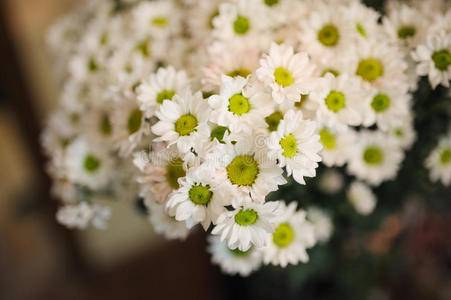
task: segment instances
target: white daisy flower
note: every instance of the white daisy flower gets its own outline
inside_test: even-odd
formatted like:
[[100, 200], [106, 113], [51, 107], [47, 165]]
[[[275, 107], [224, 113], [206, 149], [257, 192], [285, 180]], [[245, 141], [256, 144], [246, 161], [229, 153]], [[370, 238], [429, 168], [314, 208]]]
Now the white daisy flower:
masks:
[[200, 166], [193, 171], [189, 172], [186, 177], [181, 178], [178, 182], [180, 187], [171, 193], [166, 204], [167, 208], [175, 212], [175, 219], [178, 221], [184, 221], [188, 219], [192, 220], [194, 224], [201, 223], [204, 229], [207, 230], [211, 223], [215, 224], [219, 215], [225, 211], [224, 207], [231, 204], [224, 201], [228, 198], [220, 194], [220, 189], [217, 188], [217, 182], [213, 179], [214, 175], [206, 166]]
[[364, 4], [359, 1], [350, 1], [350, 3], [345, 6], [341, 6], [339, 10], [338, 14], [346, 14], [347, 18], [343, 21], [349, 22], [348, 27], [353, 30], [353, 35], [359, 38], [365, 38], [363, 39], [372, 38], [370, 39], [379, 37], [381, 33], [380, 27], [378, 23], [378, 19], [380, 18], [380, 14], [373, 9], [368, 7]]
[[428, 156], [425, 162], [425, 166], [428, 168], [431, 181], [441, 181], [442, 184], [446, 186], [450, 185], [451, 181], [451, 135], [449, 134], [443, 137], [439, 140], [438, 144]]
[[196, 139], [196, 131], [203, 126], [207, 126], [206, 122], [209, 120], [210, 110], [207, 103], [203, 100], [201, 92], [193, 94], [187, 89], [183, 95], [176, 95], [170, 100], [164, 100], [162, 105], [160, 105], [159, 110], [154, 114], [159, 118], [159, 122], [152, 126], [152, 132], [158, 136], [154, 141], [158, 142], [161, 141], [167, 142], [169, 145], [176, 144], [180, 152], [184, 153], [188, 152], [195, 143]]
[[185, 71], [177, 71], [171, 66], [167, 68], [159, 68], [157, 72], [150, 75], [147, 80], [144, 80], [137, 89], [138, 101], [141, 109], [148, 118], [154, 115], [156, 109], [162, 104], [164, 100], [172, 100], [175, 94], [182, 95], [189, 86], [189, 83]]
[[98, 205], [88, 205], [85, 201], [75, 205], [66, 205], [58, 209], [56, 217], [59, 223], [64, 225], [69, 228], [84, 229], [88, 227], [90, 223], [97, 229], [105, 229], [107, 226], [106, 220], [110, 218], [111, 214], [111, 209], [107, 207], [103, 207]]
[[261, 204], [248, 199], [244, 206], [222, 213], [217, 220], [217, 225], [212, 229], [212, 234], [220, 236], [222, 241], [226, 240], [229, 248], [233, 250], [238, 248], [241, 251], [247, 251], [253, 246], [259, 248], [266, 246], [268, 241], [268, 237], [274, 230], [274, 218], [281, 214], [280, 205], [279, 201], [272, 201]]
[[442, 31], [436, 35], [429, 35], [424, 44], [420, 44], [411, 54], [412, 58], [418, 63], [416, 71], [418, 75], [425, 76], [423, 75], [428, 75], [429, 81], [432, 87], [435, 88], [440, 84], [446, 87], [450, 87], [449, 82], [451, 78], [451, 33], [447, 33]]
[[336, 166], [343, 166], [347, 161], [349, 157], [349, 149], [354, 146], [355, 140], [355, 136], [354, 132], [346, 127], [344, 127], [339, 130], [333, 129], [329, 127], [322, 127], [318, 132], [320, 137], [320, 141], [323, 147], [319, 154], [322, 159], [322, 163], [329, 167]]
[[252, 247], [246, 251], [242, 251], [237, 248], [233, 250], [230, 249], [225, 242], [221, 241], [219, 237], [210, 235], [208, 238], [209, 245], [207, 249], [212, 256], [211, 259], [212, 263], [219, 265], [222, 271], [230, 275], [238, 274], [241, 276], [245, 277], [249, 275], [254, 271], [258, 270], [262, 264], [262, 252]]
[[334, 194], [338, 192], [343, 188], [344, 184], [344, 176], [339, 172], [333, 169], [328, 169], [320, 176], [318, 185], [321, 191], [328, 194]]
[[302, 113], [298, 111], [289, 110], [285, 115], [279, 125], [277, 131], [271, 133], [267, 141], [267, 145], [269, 149], [268, 154], [269, 159], [277, 159], [279, 167], [286, 167], [287, 175], [292, 176], [299, 184], [305, 184], [304, 177], [314, 177], [316, 173], [316, 169], [321, 158], [318, 154], [322, 147], [319, 141], [319, 136], [315, 134], [316, 128], [316, 123], [308, 120], [303, 120]]
[[186, 239], [190, 232], [192, 225], [188, 223], [176, 221], [174, 217], [169, 216], [168, 212], [164, 208], [164, 206], [150, 200], [146, 205], [149, 211], [149, 221], [154, 227], [156, 233], [164, 235], [165, 238], [170, 239], [178, 239], [182, 240]]
[[400, 146], [395, 139], [380, 132], [376, 131], [361, 131], [357, 134], [356, 145], [351, 149], [349, 162], [347, 167], [347, 171], [358, 178], [365, 181], [374, 186], [380, 185], [383, 181], [393, 179], [396, 175], [404, 155]]
[[374, 209], [376, 205], [377, 199], [370, 187], [364, 183], [358, 181], [354, 181], [349, 188], [347, 192], [347, 198], [349, 202], [353, 205], [356, 211], [360, 214], [365, 215], [369, 215]]
[[281, 202], [281, 207], [284, 211], [283, 215], [277, 220], [274, 231], [271, 236], [268, 237], [268, 242], [266, 247], [262, 249], [264, 256], [264, 263], [267, 264], [280, 265], [281, 267], [285, 267], [289, 264], [297, 265], [300, 262], [306, 263], [309, 259], [306, 249], [313, 247], [316, 241], [313, 224], [311, 224], [305, 219], [306, 215], [305, 211], [300, 210], [296, 212], [296, 203], [292, 202], [287, 207], [284, 202]]
[[248, 84], [248, 80], [240, 76], [234, 78], [223, 75], [222, 79], [220, 95], [213, 95], [208, 98], [208, 103], [212, 111], [209, 120], [221, 126], [227, 127], [234, 133], [242, 131], [246, 133], [250, 133], [253, 127], [263, 127], [264, 122], [263, 117], [269, 108], [268, 106], [270, 99], [264, 94], [250, 84]]
[[307, 219], [314, 227], [315, 236], [317, 241], [322, 243], [327, 242], [330, 238], [333, 232], [334, 227], [331, 218], [328, 213], [323, 210], [319, 208], [314, 206], [310, 206], [307, 210]]
[[410, 112], [409, 114], [405, 116], [402, 122], [400, 122], [400, 125], [394, 127], [390, 130], [389, 134], [395, 138], [399, 144], [403, 149], [410, 149], [410, 148], [416, 139], [416, 133], [413, 126], [413, 112]]
[[271, 89], [271, 93], [274, 101], [279, 104], [285, 101], [294, 102], [298, 101], [301, 94], [308, 94], [312, 91], [315, 80], [312, 76], [315, 66], [310, 63], [307, 53], [303, 52], [295, 54], [292, 47], [285, 45], [279, 45], [272, 43], [270, 48], [269, 55], [265, 55], [260, 61], [260, 67], [256, 72], [257, 78], [263, 82], [265, 86]]

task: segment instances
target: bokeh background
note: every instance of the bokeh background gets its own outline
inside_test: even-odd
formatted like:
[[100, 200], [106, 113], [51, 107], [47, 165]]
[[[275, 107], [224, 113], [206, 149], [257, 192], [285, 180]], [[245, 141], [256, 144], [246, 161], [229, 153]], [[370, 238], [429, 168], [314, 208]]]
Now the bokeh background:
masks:
[[[339, 225], [331, 241], [326, 245], [320, 245], [309, 251], [312, 261], [308, 264], [284, 269], [267, 267], [247, 278], [222, 276], [218, 268], [209, 263], [204, 234], [198, 230], [184, 242], [166, 241], [155, 234], [145, 215], [136, 203], [115, 202], [113, 206], [114, 216], [108, 230], [69, 231], [56, 223], [54, 216], [58, 202], [49, 193], [49, 179], [44, 171], [45, 159], [40, 151], [39, 135], [48, 113], [57, 106], [58, 94], [52, 69], [52, 58], [45, 46], [45, 32], [56, 19], [80, 0], [1, 0], [0, 5], [0, 295], [0, 299], [373, 299], [451, 299], [451, 190], [431, 185], [415, 188], [401, 177], [421, 168], [415, 157], [401, 170], [399, 182], [385, 185], [378, 191], [379, 201], [376, 211], [371, 217], [361, 217], [349, 210], [349, 206], [342, 205], [343, 194], [330, 198], [322, 194], [312, 180], [307, 187], [281, 191], [279, 196], [305, 199], [306, 203], [330, 201], [339, 213], [333, 221]], [[424, 81], [416, 98], [450, 100], [448, 92], [440, 88], [433, 92]], [[440, 114], [435, 123], [429, 124], [426, 116], [422, 126], [424, 133], [450, 121], [440, 121]], [[381, 1], [367, 1], [371, 5], [381, 8]]]

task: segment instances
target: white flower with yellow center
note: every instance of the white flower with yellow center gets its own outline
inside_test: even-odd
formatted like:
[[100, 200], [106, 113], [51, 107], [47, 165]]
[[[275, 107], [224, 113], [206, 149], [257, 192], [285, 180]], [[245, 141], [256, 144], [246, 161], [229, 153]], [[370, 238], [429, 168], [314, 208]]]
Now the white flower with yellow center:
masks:
[[330, 127], [321, 127], [318, 132], [320, 138], [320, 142], [323, 147], [320, 153], [319, 153], [322, 158], [322, 163], [329, 167], [336, 166], [342, 166], [346, 163], [349, 158], [349, 149], [354, 146], [355, 140], [355, 136], [354, 132], [347, 127], [341, 128], [340, 130], [334, 129]]
[[212, 229], [212, 234], [220, 236], [221, 241], [227, 241], [227, 245], [231, 250], [238, 249], [241, 251], [248, 251], [252, 246], [259, 248], [266, 246], [268, 242], [268, 236], [274, 232], [274, 218], [281, 214], [280, 205], [280, 201], [272, 201], [261, 204], [253, 202], [250, 198], [244, 205], [231, 211], [227, 211], [221, 214], [217, 221], [217, 225]]
[[150, 75], [147, 80], [144, 80], [137, 89], [138, 100], [141, 110], [145, 112], [146, 117], [150, 117], [154, 115], [155, 111], [162, 104], [164, 100], [172, 100], [175, 94], [182, 95], [189, 86], [189, 83], [185, 71], [177, 71], [172, 67], [167, 68], [159, 68], [157, 72]]
[[309, 62], [308, 54], [304, 52], [295, 54], [292, 47], [285, 45], [279, 45], [272, 43], [270, 48], [269, 55], [265, 55], [260, 61], [260, 67], [256, 72], [257, 78], [262, 81], [265, 86], [271, 90], [272, 97], [275, 102], [279, 104], [286, 102], [294, 102], [298, 101], [301, 94], [308, 94], [314, 89], [315, 79], [312, 75], [314, 71], [315, 66]]
[[264, 122], [263, 118], [270, 108], [270, 101], [269, 97], [259, 90], [259, 86], [248, 82], [248, 79], [239, 76], [234, 78], [223, 75], [222, 78], [221, 89], [219, 95], [213, 95], [208, 98], [208, 103], [212, 111], [209, 120], [221, 126], [228, 127], [231, 132], [241, 132], [250, 133], [253, 127], [263, 127]]
[[211, 235], [207, 237], [209, 245], [207, 249], [211, 256], [212, 263], [219, 265], [222, 271], [227, 274], [232, 275], [238, 274], [245, 277], [260, 268], [262, 264], [262, 252], [254, 247], [252, 247], [246, 251], [242, 251], [238, 249], [231, 250], [225, 242], [221, 241], [219, 237]]
[[211, 172], [208, 167], [201, 166], [190, 172], [178, 182], [180, 186], [178, 189], [172, 192], [166, 204], [168, 209], [175, 212], [175, 219], [178, 221], [184, 221], [191, 219], [194, 224], [201, 223], [204, 229], [207, 230], [211, 223], [215, 224], [218, 217], [221, 213], [225, 211], [224, 207], [231, 204], [225, 201], [228, 197], [220, 194], [220, 190], [217, 186], [217, 181], [214, 180], [214, 173]]
[[365, 215], [369, 215], [374, 209], [376, 205], [377, 199], [372, 190], [369, 186], [364, 183], [358, 181], [354, 181], [351, 185], [347, 192], [347, 198], [349, 202], [353, 205], [356, 211], [360, 214]]
[[191, 149], [195, 143], [196, 139], [196, 131], [202, 126], [207, 126], [206, 122], [207, 122], [210, 115], [210, 110], [207, 103], [202, 97], [201, 91], [193, 94], [187, 89], [183, 95], [176, 95], [170, 100], [164, 100], [158, 111], [154, 114], [159, 118], [159, 122], [152, 126], [152, 132], [159, 137], [154, 140], [155, 142], [163, 141], [168, 143], [168, 145], [176, 144], [180, 152], [185, 153]]
[[287, 207], [282, 200], [281, 203], [281, 209], [285, 211], [282, 216], [277, 219], [274, 232], [268, 238], [268, 242], [266, 247], [262, 249], [264, 256], [264, 263], [267, 264], [280, 265], [281, 267], [285, 267], [289, 264], [297, 265], [300, 262], [306, 263], [309, 259], [306, 249], [313, 247], [316, 241], [313, 225], [306, 220], [306, 213], [302, 210], [296, 211], [296, 202], [292, 202]]
[[450, 87], [449, 81], [451, 78], [451, 33], [443, 31], [441, 31], [437, 34], [428, 36], [425, 43], [418, 45], [416, 49], [411, 54], [413, 59], [418, 63], [416, 71], [418, 75], [422, 76], [427, 75], [429, 79], [430, 85], [434, 88], [440, 84], [446, 87]]
[[277, 131], [271, 133], [267, 141], [267, 145], [269, 149], [268, 154], [268, 158], [272, 160], [277, 160], [280, 167], [286, 167], [287, 175], [292, 176], [299, 184], [305, 184], [304, 177], [314, 177], [316, 173], [316, 169], [321, 158], [318, 154], [322, 147], [319, 141], [319, 136], [315, 133], [316, 129], [316, 122], [308, 120], [303, 120], [302, 113], [291, 110], [285, 114], [284, 118], [279, 125]]
[[314, 206], [310, 206], [307, 210], [307, 220], [314, 226], [315, 236], [317, 241], [321, 243], [327, 242], [330, 238], [333, 232], [334, 227], [331, 218], [329, 214], [320, 208]]
[[442, 184], [446, 186], [450, 185], [451, 181], [451, 134], [448, 133], [448, 135], [441, 138], [438, 143], [434, 150], [430, 153], [425, 162], [425, 166], [428, 168], [431, 181], [441, 181]]
[[379, 131], [361, 131], [357, 133], [356, 144], [350, 151], [350, 157], [347, 169], [350, 175], [355, 175], [358, 179], [363, 180], [374, 186], [376, 186], [387, 180], [393, 179], [397, 173], [404, 155], [404, 153], [395, 139]]

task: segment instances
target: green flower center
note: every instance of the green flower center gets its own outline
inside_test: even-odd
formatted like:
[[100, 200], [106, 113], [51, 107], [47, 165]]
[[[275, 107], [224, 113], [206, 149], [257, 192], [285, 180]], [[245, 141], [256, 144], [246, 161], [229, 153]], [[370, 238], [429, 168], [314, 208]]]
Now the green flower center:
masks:
[[364, 37], [367, 37], [366, 31], [362, 24], [361, 23], [357, 23], [356, 25], [356, 29], [359, 34]]
[[208, 20], [208, 24], [210, 29], [213, 29], [214, 28], [213, 19], [219, 15], [219, 9], [216, 9], [210, 16]]
[[84, 169], [88, 172], [90, 173], [94, 173], [97, 169], [98, 170], [101, 164], [100, 160], [95, 156], [91, 154], [87, 154], [85, 158], [83, 164]]
[[127, 123], [127, 127], [129, 135], [131, 135], [139, 130], [141, 126], [143, 113], [142, 112], [140, 109], [137, 108], [130, 112], [130, 114]]
[[336, 139], [335, 135], [325, 128], [322, 128], [319, 133], [320, 137], [320, 141], [326, 149], [331, 150], [335, 148], [336, 146]]
[[233, 249], [234, 250], [228, 248], [228, 249], [234, 256], [239, 257], [244, 257], [250, 254], [250, 252], [252, 248], [251, 248], [246, 251], [242, 251], [238, 249], [239, 248]]
[[383, 160], [383, 152], [379, 147], [373, 146], [368, 146], [364, 151], [363, 155], [363, 159], [367, 165], [379, 165]]
[[273, 242], [280, 248], [281, 248], [285, 247], [291, 244], [294, 239], [294, 233], [293, 229], [290, 224], [286, 223], [281, 223], [275, 230], [273, 234]]
[[276, 131], [278, 127], [280, 122], [283, 118], [283, 113], [279, 111], [276, 111], [269, 115], [270, 116], [265, 117], [265, 122], [267, 123], [269, 132], [270, 131]]
[[251, 186], [255, 181], [258, 175], [259, 171], [259, 167], [257, 162], [252, 156], [248, 155], [239, 155], [234, 158], [229, 164], [226, 168], [229, 180], [234, 184], [241, 186]]
[[245, 78], [250, 74], [251, 74], [251, 71], [245, 68], [240, 68], [233, 70], [226, 74], [229, 76], [234, 78], [238, 76]]
[[282, 67], [279, 67], [275, 69], [274, 74], [275, 82], [280, 85], [284, 87], [289, 86], [294, 83], [294, 80], [292, 76], [291, 72], [286, 69]]
[[445, 71], [451, 63], [451, 53], [447, 49], [443, 49], [433, 53], [431, 57], [433, 61], [436, 68], [442, 71]]
[[183, 160], [180, 158], [173, 158], [168, 164], [166, 170], [166, 178], [169, 185], [172, 189], [178, 189], [179, 187], [178, 179], [186, 176], [186, 172], [183, 167]]
[[378, 78], [383, 75], [383, 67], [381, 62], [377, 59], [371, 58], [367, 58], [369, 59], [364, 59], [359, 62], [356, 72], [356, 75], [360, 76], [363, 80], [371, 82], [375, 81]]
[[264, 2], [267, 6], [271, 7], [278, 4], [279, 2], [279, 0], [264, 0]]
[[404, 26], [403, 26], [398, 29], [397, 34], [400, 39], [406, 39], [411, 37], [415, 35], [416, 31], [416, 28], [412, 26], [408, 25]]
[[258, 219], [258, 214], [255, 210], [251, 209], [241, 209], [235, 216], [234, 218], [236, 223], [242, 226], [249, 226], [254, 224]]
[[194, 132], [198, 124], [198, 122], [197, 118], [193, 115], [189, 113], [188, 114], [182, 115], [175, 123], [175, 131], [181, 136], [185, 136], [189, 135], [193, 132]]
[[338, 77], [340, 75], [339, 71], [336, 70], [331, 68], [327, 68], [329, 69], [326, 69], [322, 72], [321, 77], [324, 77], [327, 73], [331, 73], [334, 77]]
[[207, 205], [210, 201], [213, 194], [214, 193], [209, 190], [210, 186], [208, 185], [204, 186], [200, 185], [193, 185], [189, 191], [189, 197], [192, 202], [198, 205]]
[[229, 98], [229, 103], [228, 110], [237, 115], [241, 116], [241, 115], [249, 112], [250, 108], [250, 104], [248, 98], [245, 97], [241, 94], [236, 94]]
[[398, 137], [402, 137], [404, 136], [404, 132], [403, 129], [399, 128], [397, 128], [394, 130], [394, 134]]
[[338, 91], [332, 90], [325, 99], [325, 101], [327, 108], [335, 113], [336, 113], [345, 107], [345, 97], [343, 93]]
[[98, 66], [97, 61], [93, 58], [95, 57], [91, 57], [88, 61], [88, 68], [89, 72], [93, 73], [97, 71], [99, 67]]
[[175, 91], [171, 90], [163, 90], [157, 94], [156, 102], [159, 104], [162, 104], [164, 100], [172, 100], [172, 98], [175, 94]]
[[228, 127], [220, 126], [216, 126], [211, 132], [210, 136], [210, 140], [212, 141], [215, 139], [217, 139], [219, 143], [224, 143], [223, 138], [226, 131], [229, 131]]
[[100, 120], [99, 129], [102, 135], [103, 134], [104, 136], [108, 136], [111, 134], [112, 130], [112, 126], [108, 115], [106, 114], [104, 114]]
[[[148, 57], [150, 56], [150, 52], [148, 42], [147, 40], [142, 40], [144, 41], [139, 42], [135, 47], [136, 50], [141, 53], [143, 57]], [[131, 68], [130, 66], [130, 70], [131, 72]]]
[[441, 164], [446, 165], [450, 163], [451, 163], [451, 148], [445, 148], [442, 152], [440, 156], [440, 160]]
[[328, 25], [325, 25], [319, 30], [317, 39], [325, 46], [330, 47], [334, 46], [339, 42], [340, 36], [338, 29], [335, 25], [331, 24], [326, 24]]
[[296, 155], [296, 154], [298, 151], [297, 146], [297, 142], [293, 134], [289, 134], [282, 138], [279, 143], [281, 146], [283, 150], [282, 155], [284, 155], [286, 157], [291, 158]]
[[239, 35], [243, 35], [247, 33], [250, 27], [249, 20], [248, 18], [238, 15], [233, 24], [233, 26], [235, 33]]
[[388, 109], [390, 106], [390, 99], [388, 95], [382, 93], [378, 93], [378, 94], [374, 96], [371, 103], [371, 107], [373, 108], [375, 112], [379, 113], [384, 111]]
[[163, 28], [167, 26], [168, 24], [168, 18], [167, 18], [163, 16], [159, 16], [161, 17], [156, 17], [151, 20], [151, 24], [157, 27]]
[[100, 38], [100, 44], [103, 46], [107, 44], [109, 39], [109, 36], [107, 31], [106, 31], [104, 32], [103, 32]]
[[300, 109], [300, 108], [304, 107], [303, 106], [307, 101], [309, 97], [309, 95], [307, 94], [301, 94], [300, 97], [299, 101], [295, 102], [294, 105], [295, 107]]

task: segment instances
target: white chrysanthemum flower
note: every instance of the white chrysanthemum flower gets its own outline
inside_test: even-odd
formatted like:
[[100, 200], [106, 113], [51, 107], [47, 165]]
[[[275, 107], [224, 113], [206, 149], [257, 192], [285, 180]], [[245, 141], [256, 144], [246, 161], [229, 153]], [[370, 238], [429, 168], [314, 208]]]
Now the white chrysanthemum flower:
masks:
[[272, 201], [261, 204], [248, 199], [244, 205], [231, 211], [224, 212], [218, 217], [217, 224], [212, 230], [212, 234], [220, 236], [222, 241], [226, 240], [227, 244], [230, 249], [238, 249], [241, 251], [247, 251], [253, 246], [259, 248], [266, 246], [268, 242], [268, 237], [274, 230], [274, 218], [280, 215], [282, 212], [279, 207], [281, 202], [276, 201]]
[[328, 83], [328, 89], [322, 93], [323, 96], [318, 98], [319, 102], [319, 107], [317, 111], [317, 120], [326, 126], [333, 127], [344, 127], [344, 125], [349, 125], [356, 126], [361, 124], [365, 124], [367, 120], [364, 117], [369, 109], [370, 97], [370, 91], [363, 83], [360, 79], [346, 74], [340, 75], [337, 78], [329, 73], [324, 76]]
[[404, 154], [400, 146], [394, 138], [377, 131], [361, 131], [357, 134], [356, 145], [350, 151], [350, 157], [347, 169], [349, 173], [356, 176], [357, 178], [365, 181], [372, 185], [380, 185], [383, 181], [393, 179], [396, 175], [402, 161]]
[[347, 192], [347, 198], [349, 202], [353, 205], [355, 209], [359, 214], [366, 215], [370, 214], [374, 210], [377, 201], [376, 197], [370, 187], [364, 183], [358, 181], [354, 181], [349, 188]]
[[413, 126], [413, 112], [410, 112], [403, 120], [400, 124], [401, 125], [396, 126], [390, 130], [389, 134], [391, 134], [397, 141], [403, 149], [409, 149], [412, 145], [414, 142], [416, 138], [416, 133]]
[[227, 198], [220, 194], [220, 190], [217, 186], [217, 183], [214, 179], [214, 173], [204, 166], [201, 166], [190, 172], [178, 181], [180, 186], [177, 190], [173, 191], [169, 197], [166, 205], [168, 209], [175, 212], [175, 219], [178, 221], [184, 221], [190, 218], [194, 224], [201, 223], [204, 229], [207, 230], [211, 223], [215, 224], [219, 215], [225, 211], [224, 207], [231, 204], [226, 202]]
[[67, 172], [67, 178], [70, 182], [84, 186], [93, 189], [101, 189], [106, 187], [109, 183], [112, 177], [114, 162], [113, 158], [109, 152], [100, 145], [88, 140], [81, 136], [80, 136], [67, 146], [64, 165]]
[[184, 95], [187, 88], [189, 88], [189, 83], [185, 71], [177, 71], [172, 66], [167, 68], [160, 68], [157, 72], [150, 75], [147, 80], [144, 80], [137, 89], [138, 98], [138, 102], [142, 111], [145, 112], [146, 117], [148, 118], [154, 115], [159, 106], [163, 103], [164, 100], [171, 100], [176, 95]]
[[425, 76], [423, 75], [428, 75], [429, 81], [432, 87], [434, 88], [440, 84], [446, 87], [450, 87], [449, 82], [451, 78], [451, 33], [447, 33], [443, 31], [435, 35], [429, 35], [424, 44], [420, 44], [411, 54], [413, 59], [418, 63], [416, 70], [418, 75]]
[[264, 263], [267, 264], [280, 265], [281, 267], [285, 267], [289, 264], [297, 265], [300, 262], [306, 263], [309, 259], [306, 249], [314, 246], [316, 239], [313, 225], [305, 219], [306, 215], [305, 211], [296, 211], [297, 204], [293, 202], [286, 206], [284, 202], [281, 202], [281, 209], [285, 211], [282, 216], [277, 219], [274, 232], [268, 238], [267, 246], [262, 249], [264, 256]]
[[388, 15], [383, 19], [383, 26], [391, 41], [409, 51], [417, 46], [424, 38], [425, 30], [428, 24], [424, 14], [419, 12], [418, 10], [404, 3], [394, 10], [390, 10]]
[[380, 15], [378, 12], [373, 9], [368, 7], [364, 4], [359, 1], [351, 1], [348, 5], [340, 7], [338, 14], [344, 15], [348, 16], [344, 20], [345, 22], [349, 22], [348, 27], [353, 30], [353, 35], [359, 38], [370, 39], [378, 38], [381, 34], [378, 22]]
[[262, 255], [261, 251], [252, 247], [246, 251], [242, 251], [238, 249], [231, 250], [225, 242], [221, 241], [219, 237], [210, 235], [208, 238], [209, 245], [207, 249], [212, 254], [211, 260], [213, 264], [218, 264], [223, 272], [232, 275], [238, 274], [245, 277], [249, 275], [254, 271], [260, 268], [262, 261]]
[[339, 172], [333, 169], [328, 168], [321, 176], [319, 179], [318, 186], [321, 191], [328, 194], [334, 194], [338, 192], [343, 188], [344, 184], [344, 176]]
[[319, 208], [314, 206], [310, 206], [307, 210], [307, 220], [314, 226], [315, 236], [317, 241], [322, 243], [327, 242], [330, 238], [333, 232], [333, 224], [330, 217], [328, 213]]
[[278, 127], [277, 131], [271, 133], [267, 141], [268, 149], [268, 159], [277, 159], [279, 167], [286, 167], [287, 175], [292, 176], [299, 184], [305, 184], [304, 177], [314, 177], [316, 174], [316, 169], [321, 158], [318, 154], [322, 147], [319, 141], [319, 136], [315, 134], [316, 128], [316, 124], [314, 121], [304, 120], [301, 111], [296, 112], [290, 109], [285, 115]]
[[451, 181], [451, 135], [449, 134], [441, 138], [440, 139], [438, 144], [432, 152], [430, 153], [425, 162], [425, 166], [429, 169], [429, 173], [431, 181], [441, 181], [442, 184], [446, 186], [450, 185]]
[[315, 79], [312, 75], [314, 71], [315, 66], [309, 62], [308, 54], [304, 52], [295, 54], [292, 47], [285, 45], [279, 45], [272, 43], [270, 48], [269, 55], [265, 55], [260, 61], [260, 67], [256, 72], [258, 79], [262, 81], [264, 85], [271, 89], [271, 93], [274, 101], [279, 104], [286, 101], [291, 102], [299, 101], [300, 94], [308, 94], [314, 89]]
[[153, 201], [147, 201], [146, 205], [149, 211], [149, 221], [154, 227], [156, 233], [164, 235], [165, 238], [170, 239], [178, 239], [182, 240], [186, 239], [190, 232], [192, 225], [188, 223], [176, 221], [174, 217], [169, 216], [168, 212], [164, 208], [164, 206]]
[[267, 149], [264, 145], [265, 136], [258, 135], [254, 136], [241, 135], [235, 143], [228, 142], [218, 145], [212, 153], [207, 157], [207, 161], [211, 168], [216, 170], [216, 177], [223, 190], [223, 194], [232, 199], [232, 205], [237, 206], [242, 204], [243, 199], [248, 199], [249, 194], [253, 201], [263, 203], [267, 194], [278, 189], [278, 185], [286, 184], [286, 179], [282, 176], [282, 169], [276, 165], [276, 161], [267, 159]]
[[343, 166], [347, 161], [349, 157], [349, 149], [354, 146], [355, 140], [355, 136], [354, 132], [346, 127], [340, 128], [339, 130], [333, 129], [329, 127], [322, 127], [318, 132], [320, 137], [320, 141], [323, 147], [320, 153], [319, 153], [321, 157], [324, 164], [329, 167], [336, 166]]
[[234, 78], [223, 75], [222, 79], [220, 95], [213, 95], [208, 98], [208, 103], [212, 111], [209, 120], [221, 126], [228, 127], [230, 131], [235, 133], [243, 131], [248, 134], [251, 133], [253, 127], [263, 127], [264, 122], [263, 117], [268, 111], [270, 103], [270, 99], [263, 93], [259, 91], [257, 87], [252, 86], [252, 84], [248, 84], [248, 80], [240, 76]]
[[107, 226], [106, 221], [110, 218], [111, 214], [111, 209], [107, 207], [102, 207], [98, 205], [89, 205], [85, 202], [74, 205], [66, 205], [60, 208], [57, 213], [56, 217], [59, 223], [64, 225], [69, 228], [84, 229], [91, 223], [95, 228], [101, 229], [105, 229]]
[[193, 94], [187, 89], [183, 95], [176, 95], [170, 100], [164, 100], [162, 105], [160, 105], [159, 110], [154, 114], [159, 118], [159, 122], [152, 126], [152, 132], [158, 136], [154, 141], [158, 142], [161, 141], [167, 142], [169, 145], [176, 144], [180, 152], [184, 153], [188, 152], [195, 143], [197, 138], [196, 131], [203, 126], [207, 126], [210, 114], [210, 110], [207, 102], [203, 100], [201, 92]]
[[177, 190], [180, 186], [179, 183], [179, 179], [186, 176], [186, 165], [180, 154], [174, 147], [166, 148], [165, 145], [156, 143], [152, 152], [148, 153], [144, 151], [138, 152], [134, 154], [133, 164], [141, 171], [141, 175], [136, 179], [141, 185], [141, 190], [140, 194], [146, 199], [150, 199], [155, 201], [160, 204], [164, 203], [167, 199], [167, 197], [173, 190]]

